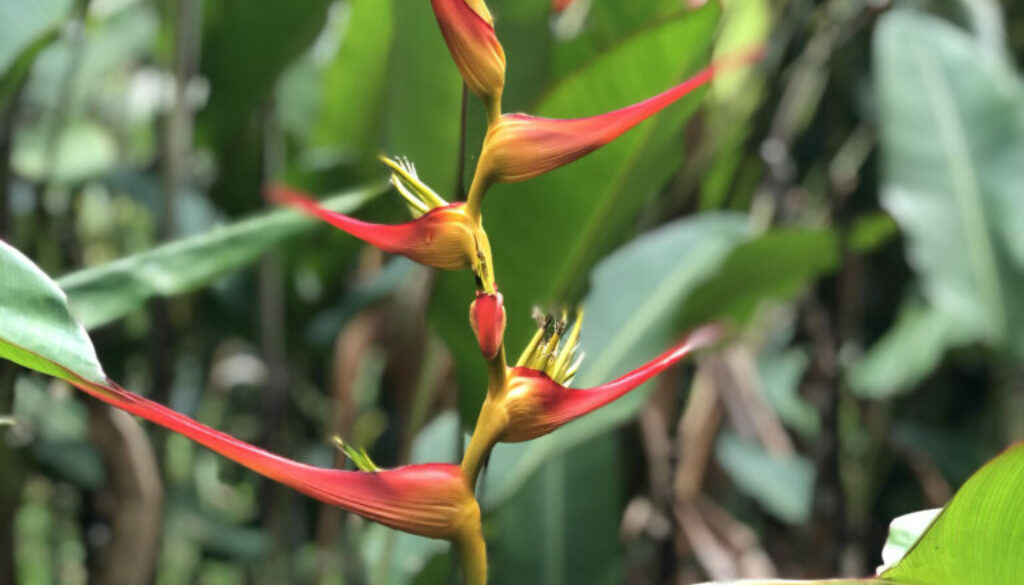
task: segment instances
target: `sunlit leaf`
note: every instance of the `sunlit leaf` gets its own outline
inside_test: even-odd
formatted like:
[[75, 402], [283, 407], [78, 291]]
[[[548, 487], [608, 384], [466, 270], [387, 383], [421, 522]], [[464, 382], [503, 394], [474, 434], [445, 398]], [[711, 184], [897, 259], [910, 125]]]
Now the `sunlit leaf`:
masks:
[[1024, 556], [1020, 552], [1024, 537], [1024, 471], [1024, 445], [1018, 444], [984, 466], [966, 482], [926, 532], [897, 564], [881, 575], [897, 583], [935, 585], [976, 583], [988, 585], [1017, 585], [1024, 574]]

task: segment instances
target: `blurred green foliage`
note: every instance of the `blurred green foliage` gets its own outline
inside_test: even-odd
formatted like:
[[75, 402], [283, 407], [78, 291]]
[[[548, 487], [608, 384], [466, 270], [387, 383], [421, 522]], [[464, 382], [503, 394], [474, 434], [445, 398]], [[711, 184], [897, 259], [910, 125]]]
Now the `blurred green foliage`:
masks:
[[[491, 0], [509, 63], [506, 110], [561, 117], [588, 116], [631, 103], [676, 83], [727, 50], [764, 42], [767, 58], [751, 71], [725, 77], [580, 162], [528, 183], [494, 188], [483, 207], [509, 316], [508, 343], [513, 359], [532, 332], [530, 308], [586, 307], [580, 388], [607, 380], [652, 357], [689, 326], [726, 317], [737, 333], [727, 353], [660, 381], [539, 441], [496, 448], [481, 489], [494, 583], [688, 582], [739, 577], [760, 553], [780, 575], [809, 577], [873, 571], [891, 518], [939, 504], [983, 462], [1024, 433], [1024, 325], [1022, 321], [1024, 108], [1018, 61], [1024, 56], [1024, 7], [990, 0], [803, 1], [734, 0], [692, 9], [678, 0], [580, 0], [558, 15], [547, 0]], [[204, 422], [292, 457], [326, 466], [346, 464], [329, 440], [337, 433], [384, 464], [457, 460], [484, 391], [482, 365], [465, 317], [472, 290], [468, 274], [435, 274], [367, 250], [341, 233], [264, 207], [263, 183], [279, 179], [321, 194], [347, 192], [337, 208], [378, 221], [402, 221], [404, 208], [392, 193], [373, 198], [386, 175], [376, 154], [408, 155], [427, 183], [450, 200], [460, 195], [483, 136], [483, 112], [463, 91], [426, 0], [306, 0], [284, 3], [231, 0], [0, 0], [0, 237], [60, 282], [90, 331], [108, 375]], [[341, 515], [254, 476], [182, 439], [147, 427], [161, 472], [163, 512], [160, 543], [150, 580], [161, 585], [252, 583], [434, 585], [453, 579], [447, 546]], [[15, 418], [0, 428], [0, 583], [75, 585], [97, 579], [112, 548], [112, 512], [125, 507], [87, 402], [58, 383], [0, 363], [0, 414]], [[33, 347], [34, 328], [10, 321], [0, 298], [0, 331], [47, 355], [83, 355], [72, 347]], [[700, 379], [715, 390], [706, 417], [698, 413]], [[102, 378], [97, 361], [75, 368]]]

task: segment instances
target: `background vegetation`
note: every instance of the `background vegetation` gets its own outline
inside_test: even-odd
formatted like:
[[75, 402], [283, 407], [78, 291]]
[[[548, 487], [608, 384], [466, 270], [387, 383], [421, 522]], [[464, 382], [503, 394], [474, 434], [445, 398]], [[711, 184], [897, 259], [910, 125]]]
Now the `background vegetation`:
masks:
[[[542, 440], [497, 448], [481, 487], [494, 583], [692, 583], [708, 578], [871, 574], [893, 516], [943, 504], [972, 471], [1024, 433], [1024, 127], [1024, 88], [1014, 63], [1024, 56], [1024, 6], [990, 0], [735, 0], [696, 8], [678, 0], [577, 0], [556, 14], [550, 0], [489, 0], [509, 62], [506, 109], [564, 117], [595, 114], [637, 101], [686, 78], [715, 55], [764, 41], [768, 55], [753, 72], [728, 76], [586, 159], [531, 182], [493, 189], [485, 204], [509, 316], [509, 348], [522, 347], [533, 328], [529, 309], [582, 302], [587, 309], [580, 386], [612, 377], [656, 354], [688, 326], [723, 317], [735, 321], [742, 335], [724, 350]], [[378, 253], [325, 226], [267, 208], [259, 194], [264, 181], [279, 180], [334, 198], [335, 208], [380, 221], [402, 220], [405, 209], [385, 188], [378, 152], [408, 156], [437, 192], [457, 198], [473, 168], [485, 118], [475, 100], [467, 100], [426, 0], [0, 0], [0, 235], [62, 284], [112, 378], [173, 408], [279, 453], [324, 465], [346, 464], [329, 440], [335, 433], [369, 449], [380, 464], [457, 459], [484, 392], [482, 367], [466, 319], [469, 274], [439, 274]], [[0, 584], [450, 583], [447, 545], [383, 529], [328, 509], [176, 437], [117, 415], [58, 383], [3, 362], [0, 366]]]

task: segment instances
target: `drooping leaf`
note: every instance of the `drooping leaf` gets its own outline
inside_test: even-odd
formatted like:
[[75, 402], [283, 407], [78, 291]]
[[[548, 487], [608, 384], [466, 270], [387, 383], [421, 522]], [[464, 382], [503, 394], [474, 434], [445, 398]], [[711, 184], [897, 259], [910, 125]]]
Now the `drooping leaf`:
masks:
[[947, 316], [965, 337], [980, 340], [1024, 356], [1024, 305], [1017, 301], [1024, 295], [1024, 233], [1018, 221], [1024, 216], [1024, 173], [1020, 172], [1024, 154], [1024, 87], [1008, 62], [959, 29], [932, 16], [903, 9], [884, 16], [875, 33], [875, 76], [879, 99], [883, 171], [882, 202], [906, 234], [909, 261], [920, 277], [928, 304]]
[[964, 333], [948, 314], [936, 310], [918, 301], [911, 300], [904, 303], [899, 312], [896, 323], [857, 361], [853, 363], [847, 373], [851, 389], [861, 397], [872, 399], [884, 399], [910, 391], [939, 365], [947, 349], [964, 341]]
[[[75, 313], [88, 329], [111, 322], [140, 306], [153, 296], [170, 296], [194, 290], [225, 274], [247, 265], [288, 239], [316, 229], [322, 229], [323, 225], [293, 211], [277, 210], [215, 229], [210, 232], [176, 241], [100, 266], [73, 273], [61, 278], [59, 283], [67, 293]], [[345, 193], [325, 200], [324, 205], [338, 212], [350, 213], [381, 192], [382, 187], [374, 186]]]
[[715, 449], [716, 460], [722, 465], [741, 491], [756, 499], [767, 511], [780, 520], [792, 524], [800, 524], [807, 520], [811, 511], [815, 473], [814, 465], [804, 457], [795, 454], [784, 456], [773, 455], [757, 445], [746, 442], [731, 434], [723, 434], [717, 442]]
[[106, 383], [106, 376], [86, 331], [74, 318], [68, 308], [66, 295], [54, 282], [23, 254], [5, 242], [0, 241], [0, 357], [45, 374], [70, 381], [79, 379], [98, 384]]
[[[585, 358], [574, 386], [589, 387], [605, 382], [641, 364], [665, 349], [681, 331], [673, 328], [670, 316], [698, 285], [718, 270], [729, 253], [750, 235], [746, 220], [742, 215], [727, 213], [706, 213], [695, 217], [676, 221], [637, 239], [605, 259], [593, 272], [591, 291], [583, 302], [585, 314], [580, 343]], [[547, 458], [593, 439], [631, 419], [649, 394], [641, 388], [545, 437], [524, 443], [498, 446], [492, 455], [485, 493], [484, 506], [496, 505], [514, 493]]]
[[813, 279], [835, 269], [838, 264], [838, 248], [834, 232], [827, 230], [781, 228], [767, 233], [737, 248], [713, 278], [702, 284], [686, 301], [681, 313], [681, 323], [686, 326], [694, 326], [712, 319], [731, 319], [741, 323], [747, 320], [763, 300], [786, 300], [799, 293]]

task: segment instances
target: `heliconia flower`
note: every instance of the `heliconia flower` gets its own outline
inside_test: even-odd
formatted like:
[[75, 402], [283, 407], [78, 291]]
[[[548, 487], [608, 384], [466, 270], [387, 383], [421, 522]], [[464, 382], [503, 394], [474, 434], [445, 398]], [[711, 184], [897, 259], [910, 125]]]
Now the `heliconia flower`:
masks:
[[[370, 223], [324, 208], [311, 198], [283, 185], [272, 185], [266, 189], [266, 197], [276, 203], [293, 207], [333, 225], [351, 235], [387, 252], [403, 255], [419, 263], [440, 269], [455, 270], [470, 268], [476, 271], [486, 290], [492, 290], [493, 286], [490, 245], [478, 218], [469, 217], [463, 203], [447, 203], [421, 183], [393, 176], [392, 181], [406, 199], [414, 213], [418, 211], [423, 214], [411, 221], [395, 225]], [[433, 198], [425, 196], [424, 188]]]
[[500, 388], [490, 388], [481, 410], [473, 436], [462, 463], [466, 476], [474, 480], [486, 455], [496, 442], [521, 442], [541, 437], [574, 420], [620, 398], [698, 349], [713, 345], [721, 337], [721, 327], [712, 325], [700, 328], [690, 333], [678, 344], [646, 364], [612, 381], [587, 389], [568, 388], [582, 357], [575, 357], [579, 336], [580, 314], [565, 340], [566, 317], [556, 321], [550, 318], [544, 322], [515, 367], [509, 369]]
[[[80, 389], [111, 405], [178, 433], [262, 475], [321, 501], [344, 509], [395, 529], [423, 536], [454, 541], [469, 555], [480, 556], [483, 550], [479, 508], [470, 486], [459, 466], [448, 464], [422, 464], [371, 472], [319, 468], [278, 456], [202, 424], [186, 416], [124, 389], [112, 382], [102, 386], [83, 381], [76, 384]], [[467, 569], [477, 572], [474, 583], [485, 583], [486, 559], [484, 554], [479, 558], [471, 558]]]
[[686, 81], [652, 98], [618, 110], [587, 118], [569, 119], [556, 119], [537, 117], [524, 114], [506, 114], [490, 126], [486, 136], [473, 183], [474, 192], [470, 194], [470, 204], [475, 207], [474, 198], [479, 198], [493, 184], [525, 181], [570, 163], [601, 147], [688, 94], [711, 81], [716, 75], [730, 68], [745, 64], [757, 59], [762, 51], [758, 49], [730, 56], [710, 65]]
[[489, 360], [494, 359], [498, 354], [503, 342], [506, 320], [506, 314], [503, 304], [503, 296], [499, 293], [490, 294], [479, 290], [475, 299], [470, 306], [470, 323], [484, 357]]
[[486, 101], [488, 115], [493, 120], [500, 116], [500, 101], [504, 86], [506, 61], [503, 49], [496, 35], [492, 16], [483, 0], [430, 0], [441, 31], [455, 63], [469, 89]]
[[[719, 327], [710, 326], [693, 331], [680, 343], [646, 364], [615, 380], [589, 389], [571, 389], [564, 385], [575, 372], [567, 357], [551, 354], [547, 371], [520, 365], [512, 369], [508, 378], [503, 402], [509, 419], [508, 426], [498, 439], [504, 442], [522, 442], [542, 436], [575, 419], [612, 402], [628, 393], [698, 349], [708, 346], [716, 342], [720, 335]], [[574, 335], [579, 330], [575, 326]]]

